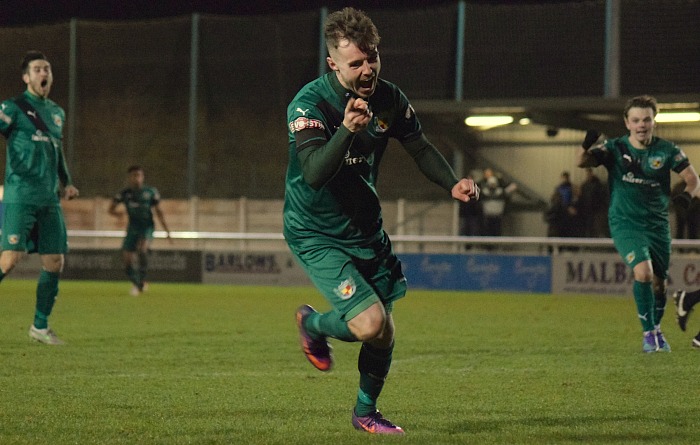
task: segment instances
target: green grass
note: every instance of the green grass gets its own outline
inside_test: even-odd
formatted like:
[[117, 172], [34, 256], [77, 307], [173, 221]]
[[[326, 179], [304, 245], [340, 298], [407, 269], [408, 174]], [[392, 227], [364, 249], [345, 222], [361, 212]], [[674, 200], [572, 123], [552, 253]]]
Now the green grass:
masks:
[[0, 284], [0, 444], [355, 444], [378, 443], [427, 444], [697, 444], [700, 425], [698, 376], [700, 353], [689, 347], [693, 332], [681, 333], [669, 312], [665, 325], [673, 353], [641, 354], [641, 333], [631, 298], [612, 297], [413, 291], [395, 306], [397, 340], [392, 371], [380, 401], [380, 410], [407, 431], [406, 437], [375, 437], [354, 431], [349, 421], [358, 382], [356, 363], [358, 345], [333, 342], [337, 366], [329, 373], [317, 372], [299, 352], [293, 314], [299, 304], [309, 302], [321, 310], [328, 307], [315, 290], [305, 288], [214, 286], [153, 283], [148, 294], [137, 298], [128, 296], [128, 283], [62, 281], [60, 297], [50, 322], [68, 345], [53, 348], [28, 341], [27, 332], [33, 312], [35, 282], [9, 279]]

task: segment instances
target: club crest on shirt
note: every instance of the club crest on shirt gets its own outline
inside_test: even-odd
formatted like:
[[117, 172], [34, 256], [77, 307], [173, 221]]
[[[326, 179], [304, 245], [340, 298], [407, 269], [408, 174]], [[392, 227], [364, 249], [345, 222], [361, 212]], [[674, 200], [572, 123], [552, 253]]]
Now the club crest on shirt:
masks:
[[17, 245], [19, 242], [19, 235], [17, 234], [12, 234], [8, 235], [8, 241], [10, 245]]
[[62, 117], [56, 114], [52, 114], [51, 117], [54, 123], [57, 127], [62, 127], [63, 123]]
[[381, 119], [377, 117], [375, 117], [375, 131], [378, 133], [382, 133], [386, 132], [389, 128], [389, 125]]
[[335, 292], [341, 299], [346, 300], [352, 297], [356, 290], [356, 285], [353, 278], [349, 276], [349, 278], [341, 282], [339, 286], [335, 290]]
[[656, 170], [662, 167], [664, 163], [665, 159], [665, 157], [661, 156], [653, 156], [648, 159], [648, 163], [651, 168], [655, 170]]

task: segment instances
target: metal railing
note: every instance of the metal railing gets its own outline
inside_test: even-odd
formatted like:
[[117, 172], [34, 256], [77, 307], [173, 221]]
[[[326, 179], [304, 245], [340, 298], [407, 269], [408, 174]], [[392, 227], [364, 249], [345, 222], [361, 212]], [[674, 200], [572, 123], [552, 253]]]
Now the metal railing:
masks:
[[[389, 234], [396, 252], [413, 252], [456, 253], [468, 251], [472, 253], [485, 252], [495, 253], [500, 252], [524, 252], [557, 254], [561, 252], [569, 252], [578, 250], [591, 251], [615, 251], [611, 238], [572, 238], [550, 237], [512, 237], [504, 236], [498, 237], [480, 236], [476, 237], [458, 236]], [[229, 248], [244, 249], [287, 250], [282, 233], [172, 231], [169, 235], [173, 241], [179, 243], [184, 241], [190, 244], [174, 244], [173, 247], [208, 248], [213, 249]], [[89, 246], [101, 247], [99, 240], [120, 240], [125, 236], [125, 231], [111, 230], [67, 230], [72, 242], [82, 240]], [[677, 252], [700, 252], [700, 240], [674, 239], [672, 243], [672, 251]], [[155, 231], [154, 236], [158, 239], [166, 239], [165, 231]], [[165, 247], [160, 243], [160, 249]]]

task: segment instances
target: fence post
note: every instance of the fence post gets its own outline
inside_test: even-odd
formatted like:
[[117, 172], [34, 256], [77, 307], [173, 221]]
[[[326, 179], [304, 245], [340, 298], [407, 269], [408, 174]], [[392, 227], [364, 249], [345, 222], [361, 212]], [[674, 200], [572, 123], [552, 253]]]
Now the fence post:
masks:
[[[399, 198], [397, 201], [397, 210], [396, 233], [398, 235], [405, 235], [405, 206], [406, 202], [404, 198]], [[404, 246], [403, 243], [397, 243], [397, 252], [403, 251]]]
[[[247, 198], [242, 196], [239, 200], [239, 230], [242, 234], [247, 232], [247, 211], [248, 213], [247, 204]], [[247, 244], [245, 240], [240, 240], [240, 248], [243, 252], [247, 248]]]

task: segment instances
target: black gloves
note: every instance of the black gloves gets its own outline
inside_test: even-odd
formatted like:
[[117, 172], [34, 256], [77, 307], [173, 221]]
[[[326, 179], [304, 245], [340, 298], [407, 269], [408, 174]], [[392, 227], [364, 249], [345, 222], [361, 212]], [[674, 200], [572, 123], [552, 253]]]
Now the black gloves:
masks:
[[584, 140], [581, 145], [584, 150], [588, 150], [599, 138], [600, 137], [600, 133], [595, 130], [590, 129], [586, 133]]

